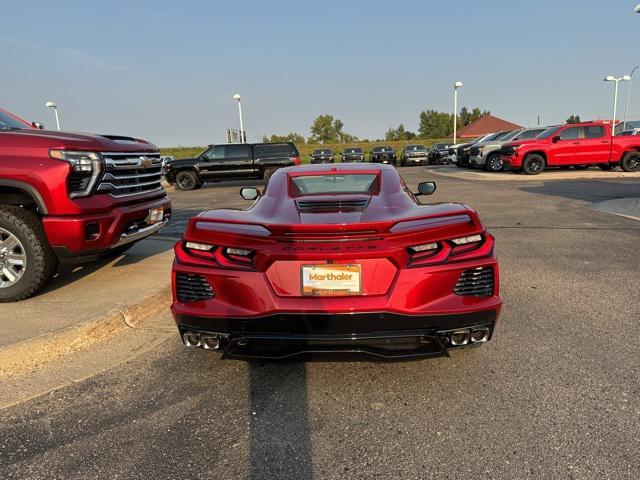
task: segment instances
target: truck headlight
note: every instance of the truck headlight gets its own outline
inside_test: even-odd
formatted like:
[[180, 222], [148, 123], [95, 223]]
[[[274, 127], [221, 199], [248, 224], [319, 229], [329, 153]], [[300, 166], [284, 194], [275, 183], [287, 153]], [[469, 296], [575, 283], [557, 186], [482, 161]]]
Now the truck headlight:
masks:
[[102, 159], [99, 153], [95, 152], [51, 149], [49, 152], [51, 158], [67, 162], [71, 165], [71, 171], [67, 183], [68, 190], [70, 198], [83, 197], [91, 194], [96, 183], [102, 172]]

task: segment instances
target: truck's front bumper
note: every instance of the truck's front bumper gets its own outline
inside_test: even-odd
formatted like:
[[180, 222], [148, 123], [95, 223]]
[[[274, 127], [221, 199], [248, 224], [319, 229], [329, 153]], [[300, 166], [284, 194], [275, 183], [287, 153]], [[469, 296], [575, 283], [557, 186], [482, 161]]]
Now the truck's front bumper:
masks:
[[219, 351], [226, 358], [248, 359], [252, 358], [273, 359], [286, 359], [317, 354], [324, 355], [346, 354], [391, 359], [396, 359], [447, 355], [448, 349], [477, 345], [491, 339], [499, 310], [486, 310], [465, 314], [435, 315], [403, 315], [386, 312], [379, 312], [331, 314], [315, 314], [285, 313], [256, 318], [206, 318], [176, 315], [179, 330], [185, 345]]
[[469, 163], [470, 165], [479, 167], [485, 165], [486, 161], [485, 157], [484, 157], [480, 155], [475, 156], [475, 155], [469, 157]]
[[[156, 232], [166, 224], [171, 216], [171, 203], [167, 196], [147, 202], [117, 207], [107, 213], [63, 216], [47, 216], [43, 217], [44, 228], [50, 245], [60, 258], [92, 256], [128, 244], [141, 240]], [[148, 223], [147, 219], [151, 210], [163, 209], [163, 219], [154, 223]]]

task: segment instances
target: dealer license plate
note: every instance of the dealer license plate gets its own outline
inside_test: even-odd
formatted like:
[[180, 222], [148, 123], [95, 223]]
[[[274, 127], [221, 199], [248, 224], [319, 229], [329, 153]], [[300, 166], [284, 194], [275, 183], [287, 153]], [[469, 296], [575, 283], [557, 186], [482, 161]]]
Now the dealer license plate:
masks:
[[331, 264], [324, 264], [320, 265], [303, 265], [301, 269], [302, 285], [302, 294], [305, 296], [334, 296], [357, 295], [361, 294], [361, 265]]
[[149, 212], [147, 219], [147, 224], [152, 225], [158, 223], [162, 221], [164, 217], [164, 209], [162, 208], [153, 208], [155, 209], [150, 209]]

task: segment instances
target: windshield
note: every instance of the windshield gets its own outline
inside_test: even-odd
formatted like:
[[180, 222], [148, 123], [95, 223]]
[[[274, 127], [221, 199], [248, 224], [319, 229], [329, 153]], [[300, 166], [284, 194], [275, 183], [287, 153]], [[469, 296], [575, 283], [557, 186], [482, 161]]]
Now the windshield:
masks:
[[362, 153], [362, 149], [360, 148], [349, 148], [344, 150], [344, 152], [348, 154], [358, 154]]
[[561, 127], [562, 126], [556, 126], [548, 129], [544, 131], [539, 135], [535, 138], [542, 139], [548, 138], [554, 135]]
[[11, 116], [4, 112], [0, 111], [0, 131], [14, 130], [21, 129], [28, 129], [29, 127], [20, 121]]
[[392, 151], [392, 148], [390, 147], [374, 147], [373, 150], [373, 152], [387, 152]]
[[425, 150], [426, 148], [422, 145], [410, 145], [405, 147], [406, 150], [419, 151]]
[[511, 132], [510, 132], [502, 137], [501, 139], [502, 141], [506, 141], [511, 139], [519, 135], [522, 131], [523, 130], [519, 130]]
[[314, 153], [314, 155], [329, 155], [331, 154], [331, 150], [315, 150]]
[[298, 176], [291, 177], [292, 192], [293, 196], [331, 194], [376, 194], [379, 188], [378, 174], [330, 174]]

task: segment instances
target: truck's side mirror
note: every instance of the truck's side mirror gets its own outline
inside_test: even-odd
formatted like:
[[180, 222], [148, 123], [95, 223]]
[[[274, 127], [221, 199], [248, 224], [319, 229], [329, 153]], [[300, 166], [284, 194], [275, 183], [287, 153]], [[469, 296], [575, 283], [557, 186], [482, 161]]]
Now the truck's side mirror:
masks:
[[34, 121], [31, 125], [35, 128], [38, 129], [44, 129], [44, 124], [39, 123]]
[[552, 143], [557, 143], [560, 139], [561, 141], [561, 136], [559, 135], [557, 135], [552, 138]]
[[418, 192], [414, 194], [417, 196], [425, 195], [429, 195], [433, 194], [436, 190], [436, 186], [435, 182], [421, 182], [418, 186]]
[[258, 198], [261, 194], [260, 192], [257, 188], [253, 187], [244, 187], [240, 189], [240, 194], [244, 200], [254, 200]]

